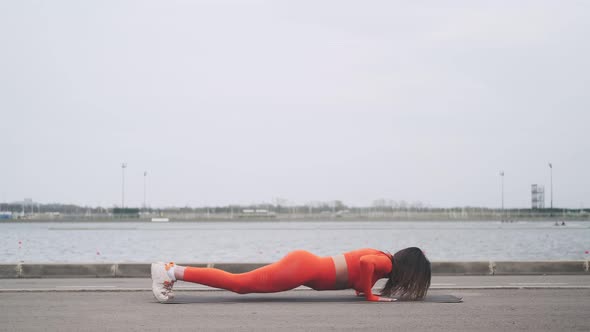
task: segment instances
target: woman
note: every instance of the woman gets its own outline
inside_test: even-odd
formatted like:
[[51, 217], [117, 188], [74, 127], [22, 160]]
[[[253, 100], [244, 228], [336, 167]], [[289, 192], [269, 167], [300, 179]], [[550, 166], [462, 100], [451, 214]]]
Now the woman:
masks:
[[[176, 279], [228, 290], [239, 294], [254, 293], [268, 293], [286, 291], [301, 286], [306, 286], [316, 290], [354, 289], [357, 295], [363, 295], [369, 301], [395, 301], [389, 296], [395, 296], [403, 300], [418, 300], [424, 297], [430, 285], [431, 275], [430, 262], [419, 248], [411, 247], [398, 251], [393, 255], [374, 249], [361, 249], [330, 257], [319, 257], [306, 251], [293, 251], [277, 262], [246, 273], [234, 274], [212, 268], [183, 267], [173, 264], [155, 263], [151, 265], [152, 285], [154, 295], [159, 302], [165, 302], [175, 297], [172, 288]], [[389, 278], [379, 296], [372, 293], [373, 286], [380, 278]]]

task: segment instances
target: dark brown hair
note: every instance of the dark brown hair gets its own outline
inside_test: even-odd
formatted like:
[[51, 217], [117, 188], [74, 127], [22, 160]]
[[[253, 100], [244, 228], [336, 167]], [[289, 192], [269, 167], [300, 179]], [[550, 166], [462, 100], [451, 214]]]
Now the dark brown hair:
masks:
[[381, 296], [391, 296], [399, 298], [401, 300], [419, 300], [424, 298], [430, 285], [431, 279], [431, 264], [422, 251], [422, 250], [416, 247], [410, 247], [397, 252], [391, 257], [392, 263], [392, 269], [387, 282], [381, 292]]

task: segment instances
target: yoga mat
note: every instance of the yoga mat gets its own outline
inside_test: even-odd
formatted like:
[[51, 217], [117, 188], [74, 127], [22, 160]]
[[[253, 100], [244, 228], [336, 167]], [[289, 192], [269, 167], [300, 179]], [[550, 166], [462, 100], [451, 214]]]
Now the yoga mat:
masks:
[[[311, 302], [316, 303], [320, 302], [331, 303], [353, 303], [366, 302], [363, 297], [337, 295], [333, 296], [320, 294], [316, 295], [310, 295], [300, 296], [292, 294], [288, 296], [272, 294], [249, 294], [245, 295], [223, 294], [215, 292], [209, 292], [205, 293], [201, 293], [197, 295], [177, 294], [175, 298], [166, 304], [212, 303], [268, 303], [272, 302], [293, 303], [300, 303]], [[422, 301], [417, 301], [378, 302], [383, 304], [410, 303], [459, 303], [463, 302], [462, 298], [448, 294], [435, 294], [427, 295]]]

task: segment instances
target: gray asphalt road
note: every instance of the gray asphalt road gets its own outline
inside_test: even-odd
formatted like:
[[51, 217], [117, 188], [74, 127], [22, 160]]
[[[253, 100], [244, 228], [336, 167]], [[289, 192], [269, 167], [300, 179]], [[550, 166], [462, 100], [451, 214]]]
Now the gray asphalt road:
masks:
[[432, 290], [431, 294], [453, 294], [464, 298], [464, 303], [427, 303], [413, 302], [369, 303], [353, 296], [347, 291], [318, 292], [305, 290], [273, 294], [261, 294], [239, 295], [223, 291], [180, 292], [176, 304], [158, 304], [149, 291], [121, 292], [0, 292], [0, 331], [41, 330], [71, 331], [78, 330], [100, 331], [107, 330], [232, 330], [257, 331], [264, 330], [281, 331], [364, 330], [379, 331], [383, 330], [502, 331], [520, 330], [535, 331], [590, 331], [590, 289], [478, 289]]

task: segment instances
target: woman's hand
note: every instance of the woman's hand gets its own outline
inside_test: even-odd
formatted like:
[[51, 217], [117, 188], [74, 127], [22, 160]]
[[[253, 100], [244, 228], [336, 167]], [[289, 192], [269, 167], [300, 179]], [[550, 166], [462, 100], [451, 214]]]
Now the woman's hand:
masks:
[[379, 297], [378, 300], [380, 302], [393, 302], [398, 300], [394, 298], [383, 297]]
[[[398, 300], [394, 298], [382, 297], [377, 296], [373, 295], [369, 301], [378, 302], [393, 302]], [[356, 296], [359, 297], [365, 297], [364, 293], [359, 291], [356, 291], [355, 289]]]
[[372, 294], [368, 296], [366, 296], [366, 298], [367, 300], [373, 302], [393, 302], [398, 300], [394, 298], [382, 297]]

